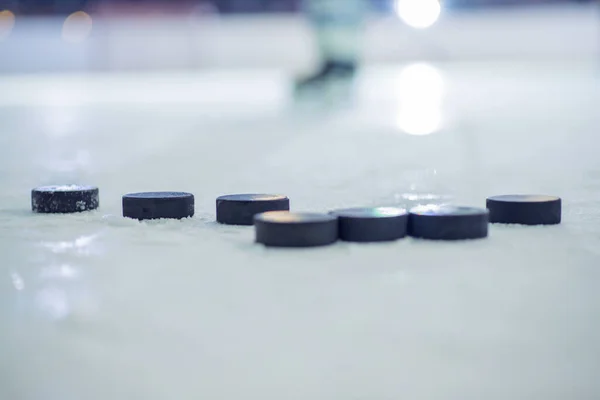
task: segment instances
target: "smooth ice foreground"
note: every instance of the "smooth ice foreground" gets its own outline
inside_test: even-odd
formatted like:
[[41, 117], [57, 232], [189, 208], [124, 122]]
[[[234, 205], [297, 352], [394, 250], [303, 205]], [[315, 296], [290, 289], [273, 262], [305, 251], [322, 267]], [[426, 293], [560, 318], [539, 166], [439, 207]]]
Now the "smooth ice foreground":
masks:
[[[0, 231], [0, 399], [30, 400], [305, 399], [593, 399], [599, 392], [600, 239], [599, 72], [595, 66], [582, 63], [455, 63], [366, 69], [358, 80], [351, 99], [341, 104], [333, 95], [316, 103], [293, 104], [285, 75], [270, 71], [1, 78]], [[514, 193], [554, 194], [564, 197], [563, 225], [552, 227], [492, 226], [489, 239], [454, 243], [435, 243], [408, 239], [389, 244], [367, 245], [341, 244], [315, 250], [268, 250], [253, 243], [253, 228], [219, 226], [213, 222], [217, 195], [250, 192], [288, 194], [293, 210], [316, 211], [367, 205], [459, 204], [484, 207], [487, 195]], [[196, 195], [196, 216], [190, 220], [141, 222], [121, 219], [121, 194], [154, 190], [188, 191]], [[76, 215], [33, 215], [29, 208], [31, 187], [62, 182], [99, 185], [101, 209]]]

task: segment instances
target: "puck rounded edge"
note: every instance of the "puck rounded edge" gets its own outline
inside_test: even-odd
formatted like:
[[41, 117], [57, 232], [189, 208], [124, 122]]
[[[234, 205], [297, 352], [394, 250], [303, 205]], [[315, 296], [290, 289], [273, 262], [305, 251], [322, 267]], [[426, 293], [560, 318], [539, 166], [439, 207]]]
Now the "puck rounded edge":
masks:
[[330, 245], [338, 241], [338, 218], [330, 214], [308, 213], [294, 213], [287, 211], [271, 211], [254, 215], [255, 241], [268, 247], [289, 247], [294, 248], [317, 247]]
[[221, 196], [216, 199], [216, 221], [221, 224], [229, 225], [250, 226], [254, 224], [254, 216], [258, 214], [273, 211], [289, 211], [290, 207], [290, 201], [287, 196], [275, 194], [230, 194]]
[[123, 195], [122, 199], [123, 217], [140, 220], [169, 219], [181, 219], [193, 217], [195, 210], [195, 202], [193, 194], [185, 192], [166, 192], [144, 192], [130, 193]]
[[490, 213], [490, 223], [531, 225], [556, 225], [561, 223], [562, 217], [562, 199], [556, 196], [540, 195], [520, 195], [501, 195], [488, 197], [486, 200], [486, 207]]
[[99, 206], [99, 188], [95, 186], [70, 184], [72, 185], [50, 185], [37, 187], [31, 190], [31, 207], [33, 212], [38, 213], [61, 214], [82, 212], [96, 210]]
[[330, 214], [334, 215], [338, 218], [339, 234], [340, 240], [348, 242], [368, 243], [375, 242], [385, 242], [398, 240], [407, 236], [408, 214], [406, 209], [395, 207], [353, 207], [355, 208], [340, 209], [331, 211]]
[[427, 206], [418, 206], [413, 208], [409, 211], [408, 230], [408, 235], [416, 238], [434, 240], [446, 240], [450, 241], [457, 240], [480, 239], [488, 237], [489, 210], [480, 208], [444, 205], [445, 206], [429, 205]]

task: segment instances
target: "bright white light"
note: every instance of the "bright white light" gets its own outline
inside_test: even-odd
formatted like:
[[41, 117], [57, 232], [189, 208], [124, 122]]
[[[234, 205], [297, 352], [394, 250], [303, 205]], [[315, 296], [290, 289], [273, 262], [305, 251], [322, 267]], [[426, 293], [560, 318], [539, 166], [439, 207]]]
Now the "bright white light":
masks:
[[444, 91], [444, 80], [438, 69], [431, 65], [426, 63], [416, 63], [406, 66], [400, 73], [398, 77], [398, 90], [401, 100], [405, 100], [407, 106], [417, 104], [438, 105], [441, 103]]
[[437, 21], [441, 12], [441, 6], [439, 0], [395, 0], [395, 10], [398, 15], [404, 22], [413, 27], [421, 29], [429, 27]]
[[438, 130], [442, 121], [442, 116], [440, 111], [435, 109], [429, 110], [425, 110], [416, 108], [415, 110], [408, 109], [401, 111], [398, 116], [399, 126], [403, 131], [412, 135], [428, 135]]
[[443, 122], [442, 107], [444, 91], [444, 81], [442, 76], [436, 68], [430, 65], [418, 63], [410, 65], [402, 70], [398, 78], [397, 91], [399, 106], [397, 117], [397, 126], [403, 131], [409, 134], [416, 135], [427, 135], [439, 130]]

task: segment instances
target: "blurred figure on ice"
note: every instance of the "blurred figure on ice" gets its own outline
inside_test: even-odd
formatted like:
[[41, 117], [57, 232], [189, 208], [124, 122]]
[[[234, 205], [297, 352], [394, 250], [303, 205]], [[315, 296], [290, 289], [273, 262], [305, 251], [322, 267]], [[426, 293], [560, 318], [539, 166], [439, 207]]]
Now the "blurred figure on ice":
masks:
[[320, 63], [318, 70], [309, 76], [299, 79], [296, 83], [297, 90], [314, 86], [331, 80], [352, 78], [357, 68], [361, 54], [363, 27], [366, 18], [367, 8], [367, 0], [303, 0], [304, 8], [315, 33], [315, 38], [318, 48]]

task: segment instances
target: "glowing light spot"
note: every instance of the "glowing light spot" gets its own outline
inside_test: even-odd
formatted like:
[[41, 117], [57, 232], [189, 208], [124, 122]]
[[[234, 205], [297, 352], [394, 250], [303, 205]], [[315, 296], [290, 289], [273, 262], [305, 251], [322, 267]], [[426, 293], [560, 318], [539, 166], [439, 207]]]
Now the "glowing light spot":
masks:
[[441, 12], [441, 6], [439, 0], [395, 0], [395, 10], [399, 17], [407, 24], [415, 28], [421, 29], [429, 27], [437, 21]]
[[400, 112], [398, 116], [400, 128], [406, 132], [413, 135], [427, 135], [436, 131], [441, 124], [442, 118], [441, 112], [438, 110], [412, 109], [408, 109]]
[[395, 196], [399, 199], [413, 201], [425, 201], [423, 200], [429, 201], [448, 200], [451, 196], [446, 196], [434, 194], [427, 193], [423, 194], [415, 193], [403, 193]]
[[443, 121], [442, 106], [444, 91], [444, 81], [439, 71], [431, 65], [425, 64], [414, 64], [403, 69], [399, 76], [397, 87], [399, 106], [397, 117], [397, 124], [400, 129], [407, 133], [414, 135], [427, 135], [439, 130]]
[[62, 39], [71, 43], [80, 43], [86, 40], [92, 32], [92, 19], [90, 15], [82, 11], [77, 12], [73, 13], [67, 17], [63, 25], [62, 32]]
[[15, 14], [8, 10], [2, 10], [0, 13], [0, 41], [8, 37], [12, 31], [15, 23]]

